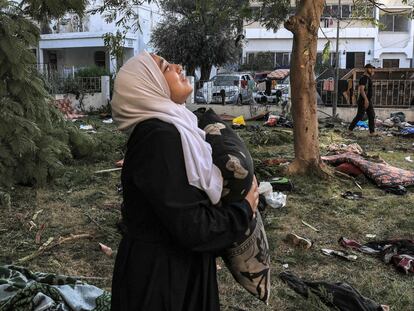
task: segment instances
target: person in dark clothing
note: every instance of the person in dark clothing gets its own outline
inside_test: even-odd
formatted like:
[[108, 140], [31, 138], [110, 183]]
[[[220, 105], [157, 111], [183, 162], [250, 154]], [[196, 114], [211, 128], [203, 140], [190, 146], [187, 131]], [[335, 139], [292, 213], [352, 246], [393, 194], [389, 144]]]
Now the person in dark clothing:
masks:
[[375, 67], [370, 64], [364, 66], [365, 71], [362, 77], [360, 78], [358, 87], [359, 95], [357, 102], [358, 108], [357, 113], [355, 117], [349, 126], [349, 131], [353, 131], [357, 123], [363, 119], [365, 112], [367, 113], [368, 117], [368, 123], [370, 134], [373, 135], [375, 134], [375, 113], [372, 101], [373, 89], [373, 84], [371, 78], [374, 74]]
[[113, 115], [121, 130], [130, 131], [121, 179], [123, 187], [124, 206], [122, 212], [125, 229], [118, 251], [114, 269], [112, 288], [112, 311], [215, 311], [220, 310], [215, 259], [218, 253], [240, 239], [248, 228], [258, 205], [257, 181], [254, 179], [251, 189], [244, 200], [226, 205], [218, 206], [222, 188], [221, 172], [212, 163], [211, 148], [205, 140], [205, 132], [198, 129], [196, 116], [182, 104], [192, 90], [179, 65], [170, 64], [160, 57], [143, 52], [126, 63], [116, 77], [112, 105]]

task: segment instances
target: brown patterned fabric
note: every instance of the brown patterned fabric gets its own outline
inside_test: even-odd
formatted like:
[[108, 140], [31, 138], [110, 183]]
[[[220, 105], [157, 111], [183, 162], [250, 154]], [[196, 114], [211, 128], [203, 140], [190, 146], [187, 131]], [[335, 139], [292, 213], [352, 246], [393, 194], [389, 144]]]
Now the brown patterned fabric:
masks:
[[380, 163], [371, 162], [365, 159], [361, 156], [353, 153], [346, 153], [342, 154], [322, 157], [322, 160], [329, 164], [336, 166], [343, 163], [350, 163], [354, 165], [360, 169], [367, 177], [371, 179], [380, 187], [410, 186], [414, 185], [414, 171], [410, 171], [394, 167], [384, 162]]
[[78, 113], [72, 106], [72, 102], [67, 98], [63, 99], [56, 100], [55, 99], [54, 104], [64, 115], [65, 119], [70, 120], [85, 117], [85, 115]]
[[253, 295], [267, 304], [270, 294], [270, 262], [269, 247], [263, 223], [259, 212], [257, 212], [256, 217], [255, 228], [248, 238], [240, 244], [230, 249], [226, 250], [223, 259], [236, 281], [240, 284]]

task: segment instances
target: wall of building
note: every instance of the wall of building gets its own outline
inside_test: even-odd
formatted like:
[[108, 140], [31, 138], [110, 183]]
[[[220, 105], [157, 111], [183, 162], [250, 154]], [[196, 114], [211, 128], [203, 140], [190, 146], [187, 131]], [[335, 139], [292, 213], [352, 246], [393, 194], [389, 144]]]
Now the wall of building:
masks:
[[[235, 116], [243, 115], [245, 119], [250, 118], [262, 112], [268, 112], [266, 111], [274, 112], [277, 114], [281, 112], [281, 108], [278, 106], [257, 106], [253, 109], [248, 105], [241, 106], [231, 105], [211, 105], [193, 104], [191, 105], [187, 105], [187, 108], [193, 111], [197, 110], [199, 108], [211, 108], [218, 114], [225, 114]], [[412, 122], [414, 121], [414, 108], [407, 108], [403, 109], [399, 108], [375, 108], [376, 117], [382, 120], [389, 118], [391, 113], [401, 111], [406, 115], [406, 120]], [[337, 112], [340, 118], [346, 122], [351, 122], [356, 114], [356, 108], [342, 107], [337, 107]], [[325, 118], [329, 115], [332, 115], [332, 107], [318, 106], [318, 116], [321, 118]]]
[[[390, 32], [380, 31], [379, 28], [368, 22], [359, 20], [355, 21], [343, 20], [340, 24], [341, 28], [339, 34], [340, 68], [346, 68], [346, 52], [365, 52], [365, 63], [372, 63], [377, 66], [382, 66], [383, 59], [399, 59], [400, 68], [404, 68], [411, 67], [412, 63], [414, 45], [413, 41], [414, 37], [414, 21], [408, 21], [408, 31], [404, 32]], [[258, 23], [250, 23], [245, 26], [246, 45], [242, 54], [245, 58], [247, 53], [272, 51], [273, 52], [291, 52], [292, 47], [293, 35], [289, 31], [282, 27], [274, 33], [272, 30], [267, 30]], [[318, 52], [322, 52], [327, 41], [331, 41], [331, 52], [336, 51], [336, 38], [337, 34], [336, 25], [336, 20], [328, 18], [328, 23], [322, 21], [321, 26], [324, 28], [318, 32]], [[385, 0], [381, 2], [389, 9], [394, 10], [406, 9], [410, 7], [397, 0], [389, 1]], [[375, 15], [378, 19], [380, 15], [379, 8], [375, 10]], [[326, 3], [336, 5], [338, 2], [333, 0]], [[343, 4], [352, 4], [352, 1], [343, 1]]]
[[61, 50], [63, 51], [64, 58], [63, 62], [64, 62], [62, 65], [70, 67], [72, 66], [79, 67], [84, 67], [91, 66], [95, 65], [95, 52], [100, 51], [105, 51], [105, 48], [96, 48], [90, 47], [92, 48], [74, 48]]

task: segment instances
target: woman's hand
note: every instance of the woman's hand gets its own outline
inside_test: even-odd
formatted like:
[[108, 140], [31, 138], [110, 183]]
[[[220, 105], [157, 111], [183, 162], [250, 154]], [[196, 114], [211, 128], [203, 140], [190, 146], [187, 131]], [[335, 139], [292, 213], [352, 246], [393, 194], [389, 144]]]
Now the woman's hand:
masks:
[[245, 198], [249, 203], [253, 213], [254, 214], [256, 213], [259, 201], [259, 196], [257, 180], [255, 176], [253, 178], [252, 185], [249, 192]]

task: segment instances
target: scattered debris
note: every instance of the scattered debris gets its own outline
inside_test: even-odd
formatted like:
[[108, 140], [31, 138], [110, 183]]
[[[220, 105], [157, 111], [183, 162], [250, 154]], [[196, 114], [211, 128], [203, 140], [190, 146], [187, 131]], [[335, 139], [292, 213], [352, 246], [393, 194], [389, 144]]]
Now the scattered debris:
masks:
[[305, 249], [308, 249], [312, 247], [313, 243], [312, 241], [306, 238], [298, 236], [298, 235], [292, 233], [288, 233], [290, 234], [287, 234], [284, 240], [287, 244]]
[[35, 213], [32, 218], [32, 221], [35, 221], [37, 218], [39, 214], [43, 212], [43, 209], [40, 210], [36, 212]]
[[124, 161], [124, 159], [122, 159], [120, 160], [116, 162], [115, 161], [115, 166], [118, 167], [123, 167]]
[[93, 236], [89, 234], [78, 234], [76, 235], [71, 235], [67, 237], [59, 237], [59, 239], [53, 243], [52, 243], [55, 239], [51, 237], [43, 244], [42, 244], [38, 250], [31, 254], [22, 258], [19, 259], [15, 262], [20, 265], [37, 257], [44, 253], [44, 252], [64, 243], [65, 243], [76, 240], [86, 238], [92, 238]]
[[282, 280], [284, 282], [297, 293], [309, 300], [310, 299], [315, 296], [323, 303], [338, 310], [367, 311], [387, 310], [388, 306], [382, 306], [370, 299], [363, 296], [349, 284], [342, 282], [329, 283], [320, 281], [316, 282], [305, 281], [290, 272], [283, 272], [278, 275]]
[[271, 194], [273, 191], [272, 185], [268, 182], [260, 182], [258, 189], [259, 194], [263, 194], [266, 198], [266, 196]]
[[292, 181], [287, 178], [283, 177], [275, 177], [270, 180], [270, 184], [272, 185], [273, 191], [293, 191], [294, 187]]
[[357, 260], [358, 257], [355, 255], [350, 254], [346, 252], [336, 250], [328, 249], [321, 249], [321, 250], [324, 255], [331, 256], [335, 256], [349, 261], [353, 261]]
[[265, 194], [266, 203], [273, 208], [281, 208], [286, 206], [287, 198], [288, 197], [284, 194], [280, 192], [271, 192], [270, 194], [266, 195]]
[[109, 257], [111, 257], [113, 253], [112, 249], [109, 247], [101, 243], [99, 243], [99, 247], [102, 252]]
[[405, 160], [411, 163], [414, 162], [414, 160], [411, 159], [411, 156], [407, 156], [406, 158], [405, 156]]
[[320, 231], [313, 226], [303, 220], [302, 221], [301, 220], [302, 224], [308, 227], [316, 232], [318, 232]]
[[244, 119], [243, 115], [241, 115], [237, 117], [232, 120], [232, 125], [241, 126], [245, 127], [246, 125], [246, 123]]
[[111, 172], [120, 171], [123, 169], [121, 168], [111, 168], [113, 169], [108, 169], [96, 171], [93, 173], [98, 174]]
[[91, 125], [85, 125], [81, 124], [80, 127], [80, 129], [85, 130], [94, 130], [93, 126]]
[[368, 238], [374, 238], [377, 236], [374, 234], [366, 234], [365, 236]]
[[403, 186], [399, 185], [400, 186], [395, 186], [385, 187], [383, 188], [385, 192], [390, 193], [397, 195], [405, 195], [407, 193], [407, 189]]
[[43, 232], [46, 227], [46, 225], [44, 224], [42, 224], [36, 234], [35, 238], [35, 242], [36, 244], [40, 244], [41, 240], [41, 236]]
[[107, 119], [106, 119], [102, 121], [103, 123], [108, 124], [112, 124], [113, 123], [113, 119], [111, 118]]
[[362, 193], [363, 192], [355, 192], [347, 191], [343, 193], [342, 192], [341, 196], [346, 199], [353, 200], [359, 200], [363, 198]]
[[261, 162], [264, 164], [270, 166], [277, 166], [284, 163], [289, 163], [290, 161], [286, 159], [282, 158], [274, 158], [272, 159], [266, 159]]
[[371, 241], [367, 243], [362, 244], [357, 241], [341, 237], [338, 242], [338, 243], [344, 247], [353, 249], [367, 254], [376, 255], [380, 256], [385, 263], [391, 263], [399, 270], [406, 274], [410, 273], [414, 273], [414, 240], [406, 239], [400, 239], [380, 241]]
[[285, 269], [288, 269], [289, 268], [289, 264], [284, 264], [281, 266]]

